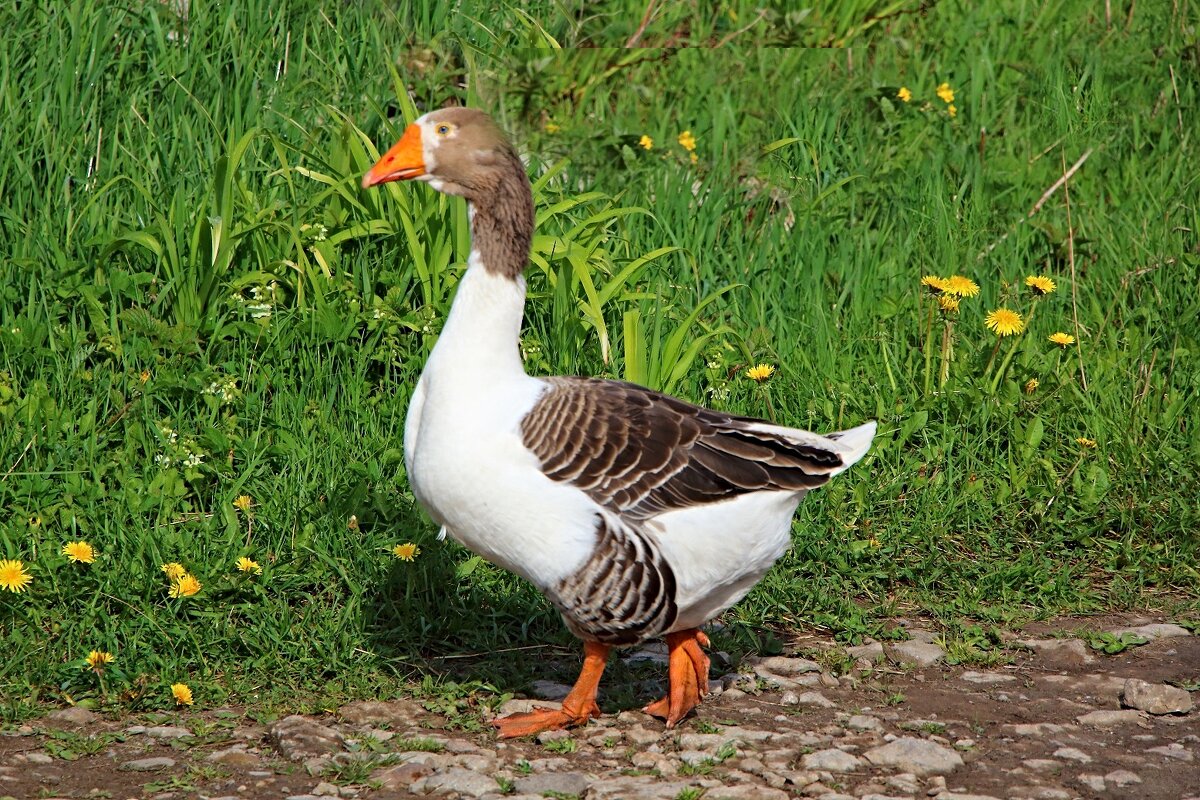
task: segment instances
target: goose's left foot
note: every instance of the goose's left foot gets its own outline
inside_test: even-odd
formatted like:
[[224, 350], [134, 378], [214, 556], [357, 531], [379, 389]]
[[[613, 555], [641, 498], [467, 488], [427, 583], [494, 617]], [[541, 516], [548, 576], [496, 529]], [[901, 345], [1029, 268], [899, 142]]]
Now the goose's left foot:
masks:
[[707, 693], [710, 660], [701, 648], [709, 645], [709, 638], [696, 628], [666, 635], [669, 652], [669, 686], [667, 696], [646, 706], [643, 710], [650, 715], [665, 719], [668, 728], [673, 727], [701, 702], [701, 698]]
[[522, 713], [515, 713], [493, 721], [500, 738], [511, 738], [536, 734], [546, 730], [555, 730], [584, 725], [592, 718], [600, 717], [601, 713], [596, 701], [598, 686], [610, 650], [609, 646], [593, 642], [585, 642], [585, 660], [579, 677], [572, 690], [564, 700], [560, 709], [543, 709]]

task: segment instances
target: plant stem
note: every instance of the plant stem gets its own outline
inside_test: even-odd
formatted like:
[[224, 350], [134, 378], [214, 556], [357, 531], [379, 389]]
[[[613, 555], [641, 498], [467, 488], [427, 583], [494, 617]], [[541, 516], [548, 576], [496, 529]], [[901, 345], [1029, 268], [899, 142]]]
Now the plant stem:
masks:
[[943, 334], [941, 352], [941, 364], [939, 388], [943, 390], [948, 381], [953, 351], [953, 332], [954, 322], [948, 316], [945, 321], [945, 326], [943, 330]]

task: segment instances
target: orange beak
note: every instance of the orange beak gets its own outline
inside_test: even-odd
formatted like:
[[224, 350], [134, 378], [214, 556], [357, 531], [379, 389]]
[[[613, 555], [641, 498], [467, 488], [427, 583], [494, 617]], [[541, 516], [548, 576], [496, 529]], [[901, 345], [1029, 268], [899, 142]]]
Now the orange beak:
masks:
[[425, 168], [420, 128], [415, 123], [408, 126], [402, 138], [380, 158], [378, 162], [363, 176], [361, 186], [365, 188], [392, 181], [412, 179], [425, 174]]

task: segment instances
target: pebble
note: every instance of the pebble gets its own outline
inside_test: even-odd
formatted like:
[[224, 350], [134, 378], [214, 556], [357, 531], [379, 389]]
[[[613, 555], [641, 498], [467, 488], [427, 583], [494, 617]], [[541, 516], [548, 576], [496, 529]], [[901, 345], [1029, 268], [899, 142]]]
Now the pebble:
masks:
[[1079, 749], [1070, 747], [1062, 747], [1054, 751], [1053, 756], [1056, 758], [1069, 760], [1084, 764], [1091, 763], [1093, 760], [1091, 756]]
[[1115, 727], [1138, 724], [1142, 721], [1143, 715], [1140, 711], [1132, 710], [1100, 710], [1081, 715], [1077, 718], [1078, 723], [1099, 727]]
[[991, 672], [965, 671], [960, 675], [960, 679], [972, 683], [983, 685], [1016, 681], [1016, 676], [1001, 673]]
[[195, 736], [192, 732], [184, 728], [171, 726], [157, 726], [144, 729], [144, 733], [148, 738], [169, 739], [178, 739]]
[[301, 715], [292, 715], [282, 719], [271, 726], [269, 733], [272, 741], [284, 757], [292, 761], [301, 761], [314, 756], [339, 752], [344, 749], [345, 741], [342, 735], [333, 729]]
[[921, 668], [932, 666], [942, 661], [946, 655], [946, 651], [936, 644], [918, 641], [905, 641], [893, 643], [884, 647], [884, 651], [890, 660], [901, 665], [909, 665]]
[[805, 769], [841, 773], [855, 771], [861, 767], [863, 762], [860, 758], [838, 749], [831, 748], [814, 752], [803, 756], [802, 762]]
[[912, 737], [900, 737], [894, 741], [867, 751], [863, 754], [867, 760], [876, 766], [893, 766], [905, 771], [920, 775], [949, 773], [964, 764], [962, 757], [954, 750], [931, 741]]
[[1192, 710], [1193, 704], [1189, 691], [1162, 683], [1154, 684], [1135, 678], [1131, 678], [1125, 681], [1121, 695], [1122, 704], [1129, 708], [1144, 711], [1153, 715], [1178, 714], [1186, 714]]
[[148, 771], [156, 771], [170, 768], [175, 766], [176, 762], [174, 759], [167, 757], [149, 757], [124, 762], [119, 767], [120, 770], [141, 772]]

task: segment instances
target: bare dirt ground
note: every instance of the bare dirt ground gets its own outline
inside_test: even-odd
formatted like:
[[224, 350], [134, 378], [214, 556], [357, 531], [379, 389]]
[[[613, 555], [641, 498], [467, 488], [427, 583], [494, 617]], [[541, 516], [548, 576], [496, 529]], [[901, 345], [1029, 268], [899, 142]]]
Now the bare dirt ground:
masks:
[[[910, 648], [874, 647], [820, 656], [833, 643], [814, 640], [805, 657], [751, 658], [717, 682], [699, 712], [672, 731], [635, 709], [607, 715], [581, 730], [503, 743], [490, 734], [455, 730], [416, 700], [352, 702], [334, 714], [258, 722], [250, 709], [231, 708], [166, 715], [105, 716], [75, 708], [56, 711], [0, 734], [0, 798], [245, 798], [336, 797], [383, 798], [439, 797], [711, 800], [749, 798], [823, 797], [832, 800], [1007, 798], [1135, 798], [1139, 800], [1200, 800], [1200, 711], [1191, 710], [1200, 682], [1200, 637], [1160, 619], [1128, 616], [1040, 623], [1013, 632], [1010, 664], [948, 666], [934, 636], [914, 625]], [[1139, 627], [1144, 643], [1108, 656], [1063, 633], [1083, 628], [1115, 631]], [[855, 666], [838, 677], [828, 671], [835, 659]]]

